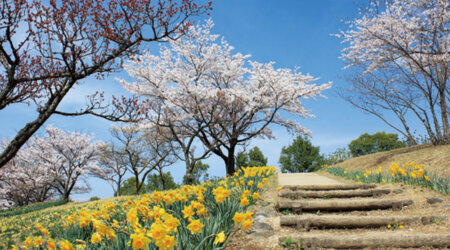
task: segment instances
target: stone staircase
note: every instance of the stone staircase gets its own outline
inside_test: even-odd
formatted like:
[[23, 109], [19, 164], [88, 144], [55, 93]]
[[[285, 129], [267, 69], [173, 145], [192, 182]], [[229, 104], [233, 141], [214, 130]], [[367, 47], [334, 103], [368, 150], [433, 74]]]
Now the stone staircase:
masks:
[[[283, 214], [280, 218], [280, 226], [295, 228], [297, 232], [290, 236], [279, 237], [280, 246], [290, 249], [303, 249], [330, 248], [334, 249], [363, 248], [417, 248], [428, 247], [441, 249], [450, 247], [450, 234], [442, 234], [438, 232], [430, 234], [413, 233], [405, 230], [388, 230], [387, 226], [407, 225], [413, 223], [420, 223], [424, 225], [447, 219], [446, 216], [401, 216], [396, 214], [405, 207], [413, 204], [412, 200], [382, 198], [392, 191], [388, 189], [376, 189], [376, 185], [359, 184], [355, 185], [341, 184], [331, 185], [285, 186], [278, 196], [291, 200], [277, 202], [276, 209]], [[353, 215], [352, 212], [359, 211], [382, 210], [392, 210], [389, 216], [360, 215]]]

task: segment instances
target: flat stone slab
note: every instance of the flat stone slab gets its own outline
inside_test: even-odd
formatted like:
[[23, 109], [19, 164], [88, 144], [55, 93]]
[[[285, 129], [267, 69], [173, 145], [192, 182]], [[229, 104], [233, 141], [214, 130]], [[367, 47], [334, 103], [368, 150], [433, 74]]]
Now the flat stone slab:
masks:
[[443, 201], [442, 199], [436, 198], [427, 198], [427, 203], [429, 204], [442, 203]]
[[251, 233], [250, 235], [254, 237], [269, 237], [273, 235], [274, 235], [274, 231], [272, 227], [269, 224], [260, 222], [256, 222], [253, 224], [253, 228], [251, 229]]
[[278, 175], [278, 182], [280, 186], [297, 185], [327, 185], [344, 184], [333, 179], [314, 173], [282, 173]]

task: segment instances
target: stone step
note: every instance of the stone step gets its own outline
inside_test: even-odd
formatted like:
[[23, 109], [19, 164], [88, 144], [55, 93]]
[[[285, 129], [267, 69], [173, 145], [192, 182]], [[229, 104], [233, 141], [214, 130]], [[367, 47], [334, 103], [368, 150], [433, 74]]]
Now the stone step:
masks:
[[289, 210], [295, 213], [301, 213], [304, 211], [318, 211], [318, 210], [327, 212], [328, 211], [348, 211], [363, 210], [386, 209], [401, 210], [405, 206], [413, 204], [413, 200], [402, 200], [380, 199], [333, 199], [331, 200], [317, 200], [295, 201], [281, 201], [276, 204], [276, 209], [281, 212], [285, 210]]
[[294, 190], [317, 190], [315, 191], [324, 190], [344, 190], [365, 189], [369, 189], [374, 188], [377, 186], [374, 184], [334, 184], [332, 185], [289, 185], [283, 186], [282, 185], [283, 189]]
[[386, 234], [374, 233], [362, 235], [339, 235], [339, 236], [327, 234], [319, 235], [302, 235], [286, 237], [279, 237], [279, 243], [283, 246], [297, 249], [302, 248], [313, 249], [320, 248], [347, 249], [352, 248], [408, 248], [431, 247], [442, 249], [450, 247], [450, 234], [409, 234], [403, 232], [399, 233], [392, 233]]
[[442, 221], [446, 219], [446, 217], [436, 216], [413, 216], [415, 217], [407, 216], [359, 216], [337, 215], [312, 215], [308, 216], [280, 216], [280, 226], [296, 227], [299, 231], [307, 231], [311, 228], [363, 228], [384, 227], [395, 224], [402, 225], [420, 222], [424, 225]]
[[353, 190], [335, 190], [313, 191], [298, 191], [282, 190], [279, 194], [280, 197], [288, 198], [292, 199], [309, 198], [320, 198], [324, 199], [329, 198], [341, 198], [364, 197], [379, 197], [385, 194], [388, 194], [392, 191], [389, 189], [357, 189]]

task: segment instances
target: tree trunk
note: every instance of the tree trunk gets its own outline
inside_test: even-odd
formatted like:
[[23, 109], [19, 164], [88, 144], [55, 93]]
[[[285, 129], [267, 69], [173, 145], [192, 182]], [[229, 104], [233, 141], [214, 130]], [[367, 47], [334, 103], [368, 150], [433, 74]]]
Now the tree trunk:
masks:
[[186, 185], [192, 185], [194, 182], [193, 170], [195, 166], [195, 164], [194, 163], [190, 161], [188, 153], [186, 153], [185, 156], [186, 172], [185, 176], [184, 181]]
[[139, 175], [135, 174], [135, 194], [138, 195], [140, 190], [140, 186], [142, 185], [139, 185]]
[[66, 81], [61, 85], [66, 85], [55, 95], [51, 96], [43, 108], [39, 113], [39, 116], [33, 121], [26, 124], [16, 135], [9, 143], [7, 147], [1, 152], [0, 157], [0, 168], [6, 165], [17, 153], [20, 149], [27, 141], [51, 116], [55, 111], [61, 101], [75, 83], [77, 81]]
[[431, 113], [434, 126], [434, 128], [436, 136], [436, 144], [442, 144], [443, 141], [445, 141], [445, 135], [443, 134], [443, 130], [442, 130], [437, 117], [436, 114], [435, 107], [431, 101], [430, 102], [430, 113]]
[[162, 170], [163, 169], [159, 169], [159, 173], [162, 187], [162, 190], [166, 190], [166, 187], [164, 177]]
[[405, 130], [405, 132], [404, 134], [408, 142], [412, 145], [417, 145], [417, 141], [415, 139], [412, 135], [410, 131], [410, 129], [404, 117], [405, 116], [397, 115], [403, 126]]
[[226, 175], [229, 176], [233, 176], [235, 172], [235, 147], [237, 143], [238, 142], [234, 143], [233, 142], [229, 143], [231, 144], [228, 151], [228, 155], [225, 161], [226, 167]]
[[70, 192], [65, 191], [63, 195], [63, 199], [66, 201], [69, 201]]
[[225, 162], [226, 166], [226, 175], [229, 176], [233, 176], [235, 172], [235, 158], [233, 153], [231, 156], [229, 155]]
[[122, 178], [120, 175], [118, 181], [117, 185], [118, 183], [117, 188], [117, 194], [116, 192], [115, 196], [120, 196], [121, 194], [121, 186], [122, 180], [121, 182]]
[[447, 105], [446, 100], [445, 89], [442, 91], [440, 91], [440, 105], [442, 121], [443, 131], [443, 142], [440, 143], [444, 144], [449, 141], [450, 137], [449, 132], [449, 124], [447, 112]]

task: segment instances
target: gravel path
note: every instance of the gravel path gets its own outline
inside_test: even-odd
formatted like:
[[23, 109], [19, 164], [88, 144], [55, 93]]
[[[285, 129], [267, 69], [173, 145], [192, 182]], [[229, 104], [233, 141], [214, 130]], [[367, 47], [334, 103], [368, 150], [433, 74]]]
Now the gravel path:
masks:
[[345, 184], [329, 178], [318, 174], [312, 173], [280, 173], [278, 176], [278, 182], [280, 186], [291, 185], [324, 185]]

